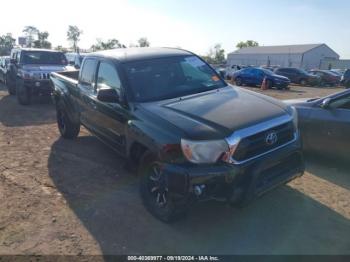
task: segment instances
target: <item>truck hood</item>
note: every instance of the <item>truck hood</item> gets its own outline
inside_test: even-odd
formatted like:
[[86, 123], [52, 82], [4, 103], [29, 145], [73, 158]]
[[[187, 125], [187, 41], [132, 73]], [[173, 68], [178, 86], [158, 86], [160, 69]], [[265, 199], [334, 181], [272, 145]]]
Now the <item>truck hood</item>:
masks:
[[287, 106], [283, 103], [271, 98], [257, 93], [244, 90], [245, 89], [229, 86], [228, 87], [213, 91], [193, 95], [181, 98], [154, 102], [144, 103], [140, 105], [143, 109], [171, 123], [174, 128], [178, 128], [186, 134], [188, 139], [200, 140], [205, 139], [221, 139], [231, 135], [234, 131], [287, 114], [286, 110]]
[[321, 99], [320, 97], [317, 97], [313, 98], [303, 98], [295, 99], [283, 100], [284, 103], [291, 106], [296, 106], [300, 105], [304, 106], [307, 105], [311, 105], [315, 102]]
[[70, 70], [74, 70], [74, 67], [61, 65], [23, 65], [22, 69], [29, 72], [54, 72]]

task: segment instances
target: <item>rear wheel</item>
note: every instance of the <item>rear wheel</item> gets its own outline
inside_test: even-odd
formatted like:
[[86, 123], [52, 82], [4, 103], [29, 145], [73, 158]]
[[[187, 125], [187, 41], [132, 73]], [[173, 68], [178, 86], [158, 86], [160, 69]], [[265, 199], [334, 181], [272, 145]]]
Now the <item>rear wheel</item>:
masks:
[[16, 91], [17, 99], [19, 103], [19, 104], [24, 105], [29, 105], [31, 102], [31, 96], [29, 88], [24, 85], [23, 80], [19, 79], [17, 79], [16, 82]]
[[149, 212], [158, 219], [164, 222], [170, 222], [178, 220], [184, 217], [187, 211], [187, 201], [183, 198], [175, 198], [169, 191], [168, 180], [162, 169], [162, 165], [152, 153], [148, 151], [146, 151], [141, 159], [138, 173], [140, 176], [140, 192], [143, 203]]
[[58, 104], [56, 108], [56, 112], [57, 122], [58, 128], [62, 137], [68, 139], [73, 139], [77, 137], [80, 131], [80, 123], [76, 123], [71, 120], [68, 115], [63, 105], [62, 104]]
[[239, 77], [238, 76], [235, 80], [235, 84], [238, 86], [242, 86], [243, 83], [241, 78]]
[[300, 85], [305, 86], [307, 83], [308, 82], [304, 79], [301, 79], [300, 81]]

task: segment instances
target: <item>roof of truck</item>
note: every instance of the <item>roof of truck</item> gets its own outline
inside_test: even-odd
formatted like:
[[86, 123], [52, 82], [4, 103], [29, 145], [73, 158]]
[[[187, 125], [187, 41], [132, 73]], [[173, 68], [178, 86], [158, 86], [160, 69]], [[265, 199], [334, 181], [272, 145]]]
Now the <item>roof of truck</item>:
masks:
[[174, 48], [155, 48], [146, 47], [142, 48], [121, 48], [109, 50], [100, 51], [88, 54], [87, 57], [92, 56], [101, 56], [106, 57], [113, 58], [121, 62], [138, 61], [136, 60], [150, 59], [168, 57], [178, 56], [185, 55], [193, 55], [193, 53], [185, 50]]
[[60, 52], [62, 51], [49, 49], [33, 48], [14, 48], [15, 50], [28, 51], [37, 51], [52, 52]]

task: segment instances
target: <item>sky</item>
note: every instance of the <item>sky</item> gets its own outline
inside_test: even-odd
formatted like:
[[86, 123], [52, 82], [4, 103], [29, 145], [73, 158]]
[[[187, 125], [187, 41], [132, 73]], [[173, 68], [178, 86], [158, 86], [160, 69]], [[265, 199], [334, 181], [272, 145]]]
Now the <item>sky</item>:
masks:
[[[61, 0], [57, 1], [43, 0], [16, 0], [15, 2], [2, 0], [1, 9], [0, 35], [11, 32], [15, 38], [22, 35], [23, 27], [29, 25], [37, 27], [41, 31], [48, 31], [50, 35], [48, 40], [55, 46], [60, 45], [68, 47], [70, 43], [66, 40], [67, 25], [77, 25], [83, 32], [79, 44], [80, 48], [88, 48], [95, 43], [98, 37], [104, 40], [115, 38], [125, 45], [136, 44], [139, 37], [147, 37], [152, 46], [180, 47], [202, 55], [207, 54], [209, 49], [219, 42], [227, 53], [234, 51], [238, 42], [248, 40], [255, 40], [261, 45], [275, 45], [321, 43], [325, 43], [337, 52], [341, 57], [350, 59], [350, 1], [346, 0], [251, 0], [247, 1], [237, 0], [129, 0], [105, 0], [91, 1]], [[3, 10], [13, 10], [15, 7], [16, 12], [7, 12]]]

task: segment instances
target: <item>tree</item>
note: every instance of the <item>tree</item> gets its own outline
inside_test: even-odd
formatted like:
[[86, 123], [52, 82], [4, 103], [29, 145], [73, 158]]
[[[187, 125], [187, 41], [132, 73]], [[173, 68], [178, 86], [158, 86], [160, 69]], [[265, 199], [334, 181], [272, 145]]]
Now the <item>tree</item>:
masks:
[[36, 27], [32, 26], [25, 26], [23, 30], [23, 31], [26, 35], [26, 39], [27, 43], [26, 42], [27, 47], [32, 47], [33, 43], [35, 38], [33, 37], [37, 36], [37, 35], [39, 31]]
[[143, 37], [138, 40], [139, 46], [140, 47], [149, 47], [150, 45], [150, 43], [146, 37]]
[[47, 39], [49, 35], [50, 34], [46, 31], [42, 32], [38, 31], [37, 36], [38, 36], [38, 40], [34, 41], [34, 47], [39, 48], [44, 48], [51, 49], [51, 44]]
[[12, 48], [14, 47], [16, 40], [13, 38], [11, 33], [8, 33], [5, 35], [0, 36], [0, 55], [9, 55]]
[[248, 40], [244, 42], [244, 41], [239, 42], [236, 46], [239, 50], [240, 49], [247, 47], [250, 47], [259, 46], [259, 43], [253, 40]]
[[221, 44], [216, 44], [214, 47], [214, 59], [218, 64], [226, 62], [225, 61], [225, 51], [222, 47]]
[[58, 51], [64, 52], [64, 53], [68, 52], [68, 48], [64, 47], [60, 45], [59, 45], [54, 48], [54, 49]]
[[208, 53], [207, 55], [202, 57], [204, 59], [209, 63], [214, 64], [220, 64], [225, 63], [225, 51], [222, 47], [221, 44], [217, 44], [213, 46], [215, 47], [210, 48]]
[[91, 48], [93, 51], [104, 50], [119, 48], [125, 48], [126, 46], [122, 44], [116, 39], [112, 38], [114, 39], [109, 39], [106, 41], [102, 41], [101, 39], [97, 39], [97, 43], [91, 46]]
[[72, 44], [72, 46], [75, 52], [77, 52], [78, 48], [78, 42], [80, 41], [80, 37], [83, 32], [82, 30], [81, 30], [76, 26], [69, 25], [69, 27], [67, 33], [67, 40], [71, 42]]

